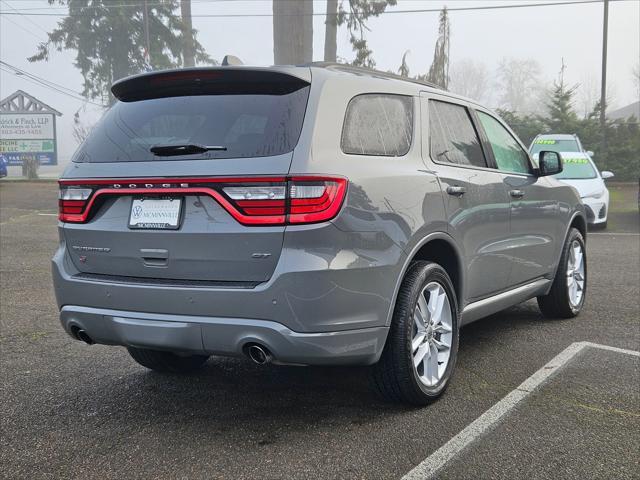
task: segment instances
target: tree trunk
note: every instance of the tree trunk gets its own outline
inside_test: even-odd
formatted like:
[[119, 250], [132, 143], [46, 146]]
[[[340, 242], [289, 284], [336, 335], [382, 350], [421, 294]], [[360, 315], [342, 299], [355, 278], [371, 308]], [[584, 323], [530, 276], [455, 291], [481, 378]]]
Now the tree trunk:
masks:
[[30, 155], [23, 158], [23, 175], [28, 179], [37, 179], [38, 175], [37, 173], [39, 165], [39, 161], [35, 155]]
[[313, 0], [304, 0], [303, 7], [303, 12], [304, 16], [301, 19], [303, 31], [302, 62], [305, 63], [309, 63], [313, 61]]
[[337, 24], [338, 0], [327, 0], [325, 28], [324, 60], [326, 62], [337, 62]]
[[311, 62], [313, 57], [313, 16], [313, 0], [298, 0], [294, 2], [287, 0], [273, 0], [273, 31], [274, 53], [274, 65], [293, 65]]
[[181, 0], [181, 14], [183, 25], [183, 63], [184, 67], [191, 67], [195, 66], [194, 49], [194, 42], [192, 26], [191, 0]]

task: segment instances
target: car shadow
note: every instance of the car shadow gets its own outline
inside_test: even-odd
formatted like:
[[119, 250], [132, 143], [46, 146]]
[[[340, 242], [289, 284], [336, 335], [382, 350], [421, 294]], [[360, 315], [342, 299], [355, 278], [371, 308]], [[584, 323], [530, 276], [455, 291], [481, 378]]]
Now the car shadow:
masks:
[[[304, 367], [269, 365], [260, 366], [242, 358], [212, 357], [202, 369], [192, 374], [162, 374], [146, 370], [130, 361], [126, 374], [96, 383], [92, 397], [101, 399], [101, 409], [118, 411], [118, 421], [138, 422], [141, 417], [170, 419], [170, 423], [179, 423], [192, 426], [203, 425], [218, 429], [256, 428], [262, 433], [260, 442], [270, 442], [269, 432], [284, 421], [290, 429], [305, 429], [312, 425], [329, 422], [338, 425], [349, 426], [388, 421], [390, 417], [415, 411], [417, 407], [387, 403], [380, 399], [369, 386], [369, 367]], [[493, 341], [507, 330], [539, 328], [541, 316], [534, 303], [510, 309], [462, 328], [459, 361], [464, 365], [477, 360], [478, 349], [487, 349], [487, 341]], [[436, 411], [453, 413], [456, 390], [466, 388], [462, 385], [452, 385], [450, 392], [434, 405], [429, 415]], [[84, 409], [92, 406], [80, 404], [76, 408]], [[457, 377], [464, 384], [464, 378]]]
[[464, 326], [461, 330], [460, 339], [460, 349], [462, 354], [465, 347], [475, 347], [481, 345], [488, 340], [496, 338], [497, 336], [516, 331], [529, 330], [538, 330], [541, 324], [552, 323], [556, 323], [563, 320], [553, 319], [546, 319], [541, 313], [534, 299], [529, 301], [507, 309]]
[[[284, 421], [290, 428], [306, 429], [310, 425], [328, 421], [344, 424], [358, 425], [411, 409], [411, 407], [386, 403], [377, 397], [368, 385], [368, 367], [303, 367], [272, 365], [257, 366], [247, 359], [212, 357], [203, 368], [192, 374], [162, 374], [146, 370], [136, 365], [132, 366], [131, 373], [96, 385], [102, 392], [93, 392], [93, 397], [102, 398], [102, 408], [119, 410], [119, 421], [136, 421], [138, 417], [170, 418], [172, 423], [181, 423], [185, 425], [207, 425], [217, 428], [245, 428], [264, 432], [265, 442], [269, 442], [268, 432]], [[128, 398], [126, 409], [118, 405], [122, 398]]]

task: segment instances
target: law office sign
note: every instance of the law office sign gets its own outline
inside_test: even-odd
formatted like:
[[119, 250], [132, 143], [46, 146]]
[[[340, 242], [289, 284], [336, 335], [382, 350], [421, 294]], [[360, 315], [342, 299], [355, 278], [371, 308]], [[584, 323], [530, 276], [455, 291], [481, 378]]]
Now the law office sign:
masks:
[[56, 117], [61, 115], [61, 113], [22, 91], [18, 91], [0, 102], [0, 152], [7, 160], [9, 165], [21, 165], [29, 160], [34, 160], [43, 165], [57, 165]]

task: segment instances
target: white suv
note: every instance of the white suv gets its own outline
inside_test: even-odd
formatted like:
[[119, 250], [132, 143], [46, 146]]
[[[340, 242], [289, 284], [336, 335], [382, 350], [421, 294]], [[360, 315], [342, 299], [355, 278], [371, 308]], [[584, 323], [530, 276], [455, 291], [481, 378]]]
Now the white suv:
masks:
[[593, 226], [604, 229], [607, 225], [609, 205], [609, 193], [604, 180], [615, 176], [611, 171], [599, 171], [592, 159], [593, 152], [585, 151], [577, 135], [573, 134], [548, 134], [544, 135], [537, 135], [532, 142], [529, 150], [534, 159], [541, 150], [561, 152], [564, 164], [564, 170], [555, 176], [559, 180], [575, 188], [578, 192], [585, 207], [588, 223]]

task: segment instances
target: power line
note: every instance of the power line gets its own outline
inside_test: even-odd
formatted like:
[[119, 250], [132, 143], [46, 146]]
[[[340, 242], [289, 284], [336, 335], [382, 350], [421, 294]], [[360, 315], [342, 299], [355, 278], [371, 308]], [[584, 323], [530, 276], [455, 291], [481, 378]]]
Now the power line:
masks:
[[37, 80], [44, 82], [66, 91], [69, 93], [82, 96], [82, 95], [71, 89], [62, 85], [57, 84], [31, 73], [19, 68], [0, 60], [0, 64], [4, 65], [4, 66], [9, 68], [21, 75], [32, 77]]
[[1, 69], [7, 73], [11, 73], [24, 79], [58, 92], [80, 101], [97, 106], [104, 107], [104, 105], [90, 100], [78, 93], [64, 86], [47, 80], [34, 74], [33, 74], [0, 60], [0, 67], [6, 67]]
[[45, 33], [46, 34], [48, 34], [48, 32], [42, 28], [42, 27], [26, 16], [19, 11], [6, 1], [4, 0], [1, 1], [11, 9], [19, 14], [38, 29]]
[[[23, 81], [25, 80], [33, 84], [41, 87], [45, 87], [56, 91], [57, 92], [62, 94], [67, 95], [77, 100], [81, 100], [78, 97], [74, 96], [56, 88], [47, 85], [43, 83], [30, 78], [31, 77], [24, 76], [1, 66], [0, 67], [0, 71], [10, 74], [21, 76]], [[86, 100], [82, 100], [83, 102]]]
[[[139, 3], [132, 3], [134, 4], [94, 5], [89, 5], [77, 7], [82, 10], [103, 9], [112, 9], [134, 7], [139, 7], [143, 6]], [[46, 7], [39, 7], [21, 8], [20, 12], [31, 11], [39, 11], [44, 10], [48, 11], [57, 10], [67, 10], [68, 7], [62, 6], [63, 7], [48, 6]], [[240, 0], [190, 0], [194, 3], [219, 3], [239, 1]], [[153, 2], [148, 4], [149, 7], [159, 6], [170, 6], [166, 3], [158, 2]], [[292, 1], [300, 1], [298, 0], [289, 0]]]
[[1, 66], [0, 65], [0, 70], [6, 73], [10, 73], [20, 77], [25, 80], [35, 85], [53, 90], [59, 93], [70, 97], [76, 100], [80, 101], [84, 103], [89, 103], [97, 106], [104, 107], [104, 105], [92, 102], [83, 97], [79, 97], [75, 95], [70, 94], [62, 90], [55, 87], [51, 86], [27, 76], [11, 71]]
[[[461, 11], [474, 11], [537, 7], [547, 7], [601, 3], [605, 0], [578, 0], [574, 1], [566, 1], [550, 3], [537, 3], [521, 4], [499, 5], [464, 7], [452, 7], [446, 9], [450, 12]], [[249, 17], [253, 18], [262, 17], [273, 17], [273, 14], [266, 14], [193, 14], [192, 17], [197, 18], [238, 18]], [[379, 15], [418, 13], [429, 13], [440, 12], [442, 8], [433, 8], [429, 9], [393, 10], [386, 10]], [[40, 16], [47, 16], [64, 17], [69, 15], [65, 13], [42, 13], [0, 12], [0, 15], [17, 15]], [[326, 13], [299, 13], [301, 14], [282, 15], [285, 16], [326, 16]], [[635, 1], [637, 0], [609, 0], [612, 2]], [[140, 7], [140, 5], [123, 5], [118, 8], [137, 6], [135, 7]], [[355, 14], [344, 12], [347, 16]], [[80, 14], [72, 16], [80, 16]]]
[[42, 42], [48, 41], [44, 39], [35, 33], [25, 27], [21, 25], [17, 22], [8, 17], [5, 19], [27, 33], [31, 35]]

